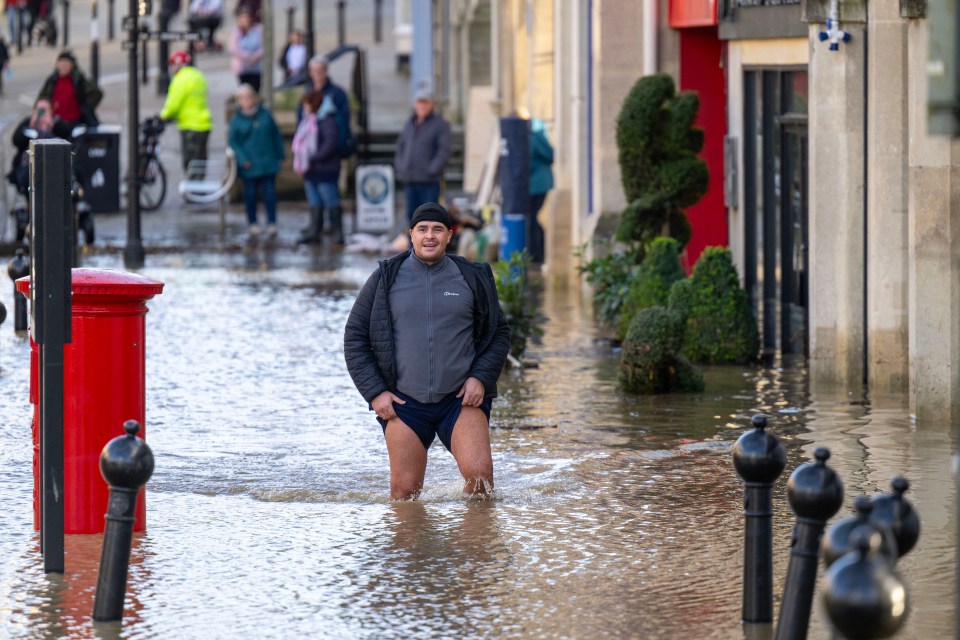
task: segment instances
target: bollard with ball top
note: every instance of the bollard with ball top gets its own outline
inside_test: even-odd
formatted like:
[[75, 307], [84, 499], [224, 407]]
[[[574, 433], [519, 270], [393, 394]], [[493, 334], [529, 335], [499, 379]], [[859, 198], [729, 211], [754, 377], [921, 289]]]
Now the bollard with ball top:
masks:
[[843, 556], [855, 550], [852, 533], [861, 528], [867, 531], [876, 531], [880, 536], [880, 543], [877, 552], [885, 558], [892, 564], [896, 563], [899, 556], [897, 542], [892, 530], [884, 523], [872, 521], [870, 516], [873, 509], [873, 502], [866, 496], [858, 496], [854, 502], [856, 515], [845, 518], [837, 522], [829, 528], [823, 538], [821, 549], [825, 567], [829, 568], [832, 564]]
[[114, 438], [107, 443], [100, 456], [100, 471], [110, 488], [108, 506], [93, 614], [93, 619], [99, 621], [114, 621], [122, 619], [137, 496], [139, 490], [151, 476], [154, 468], [154, 457], [148, 445], [136, 435], [141, 428], [136, 420], [128, 420], [123, 424], [126, 435]]
[[744, 549], [742, 621], [746, 623], [769, 623], [773, 621], [772, 516], [772, 486], [784, 469], [786, 462], [785, 450], [777, 437], [765, 431], [767, 421], [764, 415], [756, 415], [751, 419], [754, 429], [740, 436], [733, 448], [733, 464], [738, 474], [744, 481]]
[[27, 300], [24, 294], [19, 293], [16, 289], [16, 280], [30, 275], [30, 267], [29, 262], [25, 257], [22, 247], [15, 250], [15, 257], [8, 263], [8, 275], [14, 283], [14, 328], [15, 332], [26, 332], [28, 325]]
[[788, 480], [787, 491], [789, 503], [796, 516], [796, 521], [792, 536], [790, 558], [780, 614], [776, 632], [776, 640], [804, 640], [807, 636], [817, 569], [820, 540], [827, 520], [839, 510], [843, 500], [843, 485], [836, 472], [825, 465], [830, 456], [829, 449], [818, 447], [814, 454], [815, 462], [803, 464], [794, 471]]
[[849, 640], [869, 640], [892, 637], [903, 624], [909, 612], [909, 602], [905, 583], [895, 569], [893, 563], [880, 552], [882, 535], [879, 530], [868, 526], [860, 525], [851, 532], [850, 539], [854, 549], [834, 562], [826, 572], [823, 583], [823, 600], [829, 619], [836, 630]]
[[909, 483], [903, 476], [895, 476], [891, 482], [892, 492], [875, 495], [871, 500], [873, 508], [870, 514], [870, 522], [888, 526], [896, 539], [897, 543], [898, 556], [903, 557], [913, 548], [919, 538], [920, 530], [920, 523], [918, 515], [910, 503], [902, 496], [909, 488]]

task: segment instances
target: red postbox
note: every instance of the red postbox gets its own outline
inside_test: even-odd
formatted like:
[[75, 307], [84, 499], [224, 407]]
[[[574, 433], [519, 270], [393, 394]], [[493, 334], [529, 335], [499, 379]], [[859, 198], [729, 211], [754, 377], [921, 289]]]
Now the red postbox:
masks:
[[[145, 408], [145, 327], [146, 301], [162, 292], [163, 283], [134, 273], [105, 269], [73, 268], [72, 273], [72, 294], [71, 343], [64, 346], [64, 533], [103, 533], [109, 490], [99, 471], [99, 455], [105, 444], [122, 433], [124, 420], [133, 419], [141, 423], [140, 437], [146, 437]], [[33, 431], [34, 457], [34, 527], [39, 531], [40, 505], [39, 449], [39, 347], [31, 340], [30, 402], [34, 404]], [[141, 488], [135, 515], [135, 531], [145, 530], [145, 495]], [[30, 276], [16, 280], [16, 289], [30, 298]]]

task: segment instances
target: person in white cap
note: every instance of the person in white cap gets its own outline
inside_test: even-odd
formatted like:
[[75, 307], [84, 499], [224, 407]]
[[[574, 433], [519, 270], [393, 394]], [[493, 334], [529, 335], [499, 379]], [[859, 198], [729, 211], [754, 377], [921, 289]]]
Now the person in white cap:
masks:
[[445, 167], [451, 153], [451, 139], [450, 126], [444, 118], [434, 112], [434, 98], [430, 90], [421, 90], [416, 93], [411, 117], [406, 122], [398, 138], [394, 163], [397, 180], [404, 183], [408, 222], [412, 220], [414, 212], [421, 205], [428, 202], [438, 202], [440, 198], [440, 185]]

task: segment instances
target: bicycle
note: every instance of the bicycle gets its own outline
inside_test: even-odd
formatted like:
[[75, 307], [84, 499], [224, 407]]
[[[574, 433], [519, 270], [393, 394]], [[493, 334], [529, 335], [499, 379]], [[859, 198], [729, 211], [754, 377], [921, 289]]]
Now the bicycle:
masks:
[[138, 169], [137, 180], [139, 187], [139, 196], [140, 206], [143, 211], [155, 211], [160, 207], [166, 195], [167, 181], [166, 173], [159, 157], [159, 139], [165, 128], [164, 122], [156, 116], [145, 119], [141, 125], [138, 159]]

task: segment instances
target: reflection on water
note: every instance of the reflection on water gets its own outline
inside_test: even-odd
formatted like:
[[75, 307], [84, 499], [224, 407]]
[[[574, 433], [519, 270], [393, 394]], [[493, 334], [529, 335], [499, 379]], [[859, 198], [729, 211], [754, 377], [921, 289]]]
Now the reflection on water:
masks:
[[[886, 490], [893, 474], [905, 474], [924, 525], [919, 544], [900, 564], [913, 596], [914, 610], [899, 638], [937, 638], [952, 635], [955, 510], [949, 455], [957, 446], [948, 428], [914, 424], [899, 398], [870, 402], [857, 390], [808, 391], [803, 361], [784, 362], [771, 369], [707, 368], [705, 394], [631, 398], [616, 391], [616, 356], [595, 334], [579, 292], [549, 290], [543, 299], [550, 321], [543, 343], [532, 350], [539, 368], [505, 373], [491, 422], [498, 499], [465, 503], [455, 462], [439, 445], [431, 454], [422, 502], [389, 503], [386, 449], [379, 429], [348, 378], [342, 360], [342, 328], [356, 291], [373, 267], [368, 257], [279, 252], [153, 258], [144, 273], [167, 283], [147, 315], [147, 421], [157, 469], [148, 486], [147, 532], [135, 538], [124, 624], [91, 624], [100, 536], [68, 536], [65, 576], [44, 576], [32, 524], [27, 345], [5, 324], [0, 333], [0, 499], [5, 507], [0, 532], [0, 637], [210, 637], [761, 638], [771, 629], [741, 628], [742, 488], [730, 464], [730, 447], [757, 411], [765, 413], [788, 450], [788, 469], [774, 489], [775, 574], [777, 598], [784, 582], [792, 523], [785, 496], [786, 476], [818, 446], [828, 446], [848, 492], [839, 518], [851, 513], [853, 496]], [[809, 637], [824, 640], [830, 637], [817, 605]], [[0, 299], [12, 310], [11, 293], [0, 286]]]

